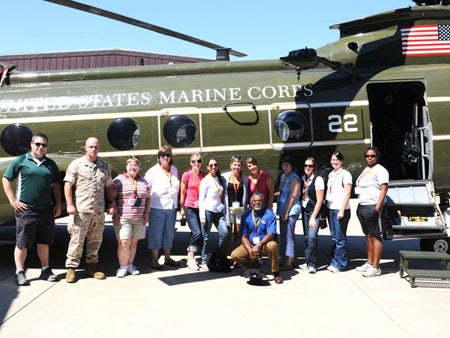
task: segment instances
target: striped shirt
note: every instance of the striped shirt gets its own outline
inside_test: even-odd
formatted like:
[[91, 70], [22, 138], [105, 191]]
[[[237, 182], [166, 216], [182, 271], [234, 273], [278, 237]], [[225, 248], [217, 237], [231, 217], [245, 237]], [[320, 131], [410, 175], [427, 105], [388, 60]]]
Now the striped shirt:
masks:
[[[145, 212], [146, 202], [150, 195], [150, 188], [148, 182], [142, 177], [138, 175], [137, 180], [135, 180], [129, 177], [126, 172], [117, 176], [113, 181], [113, 190], [115, 197], [117, 213], [121, 218], [128, 219], [141, 219]], [[135, 203], [138, 196], [141, 200], [139, 206], [135, 206]]]

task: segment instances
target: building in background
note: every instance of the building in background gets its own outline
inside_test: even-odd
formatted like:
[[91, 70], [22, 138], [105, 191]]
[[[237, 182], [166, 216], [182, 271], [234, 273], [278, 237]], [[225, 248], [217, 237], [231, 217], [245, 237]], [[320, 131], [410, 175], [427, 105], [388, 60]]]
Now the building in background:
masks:
[[23, 72], [34, 71], [63, 70], [92, 68], [103, 67], [111, 67], [132, 66], [147, 65], [164, 64], [193, 63], [213, 60], [207, 59], [151, 53], [121, 50], [119, 49], [113, 49], [109, 50], [85, 51], [42, 53], [15, 55], [0, 55], [0, 65], [4, 64], [17, 66], [16, 70]]

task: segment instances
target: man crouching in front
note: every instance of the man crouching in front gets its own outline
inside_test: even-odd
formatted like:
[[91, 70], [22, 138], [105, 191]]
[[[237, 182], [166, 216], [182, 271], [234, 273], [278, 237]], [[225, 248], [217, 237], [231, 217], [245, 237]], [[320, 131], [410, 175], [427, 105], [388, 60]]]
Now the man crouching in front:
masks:
[[283, 283], [283, 279], [279, 271], [279, 248], [276, 239], [276, 216], [271, 209], [264, 209], [264, 194], [256, 192], [252, 197], [252, 208], [246, 212], [241, 216], [241, 235], [242, 233], [241, 245], [231, 252], [231, 259], [235, 262], [243, 265], [248, 268], [253, 268], [259, 265], [259, 257], [263, 255], [268, 257], [271, 263], [271, 267], [275, 283], [279, 284]]

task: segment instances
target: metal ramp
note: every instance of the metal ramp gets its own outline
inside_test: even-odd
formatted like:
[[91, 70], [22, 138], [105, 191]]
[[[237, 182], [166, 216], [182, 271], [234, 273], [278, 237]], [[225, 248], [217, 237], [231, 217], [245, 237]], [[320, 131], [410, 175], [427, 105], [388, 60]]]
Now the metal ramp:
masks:
[[387, 240], [405, 238], [435, 238], [447, 236], [445, 219], [437, 203], [436, 204], [433, 182], [426, 180], [403, 180], [399, 181], [390, 181], [387, 196], [387, 202], [383, 207], [380, 213], [380, 226], [383, 234], [383, 238]]

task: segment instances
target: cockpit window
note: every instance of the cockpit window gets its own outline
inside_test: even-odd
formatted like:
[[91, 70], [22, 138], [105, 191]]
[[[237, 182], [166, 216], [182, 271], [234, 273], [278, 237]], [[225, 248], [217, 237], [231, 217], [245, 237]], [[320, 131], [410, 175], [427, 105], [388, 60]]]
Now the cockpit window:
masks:
[[163, 129], [163, 133], [165, 138], [170, 145], [174, 147], [185, 147], [190, 145], [196, 138], [197, 128], [194, 120], [189, 117], [185, 115], [177, 115], [169, 118], [165, 123]]
[[20, 124], [11, 124], [6, 127], [2, 132], [0, 137], [1, 141], [1, 146], [9, 155], [16, 156], [24, 154], [29, 151], [32, 137], [32, 132], [28, 126]]
[[120, 118], [113, 121], [108, 128], [107, 133], [107, 137], [109, 142], [115, 149], [122, 150], [129, 150], [137, 146], [140, 140], [141, 134], [140, 129], [137, 123], [133, 120], [129, 118]]

